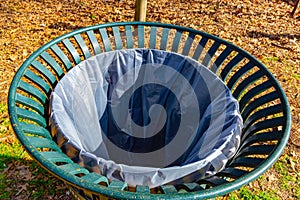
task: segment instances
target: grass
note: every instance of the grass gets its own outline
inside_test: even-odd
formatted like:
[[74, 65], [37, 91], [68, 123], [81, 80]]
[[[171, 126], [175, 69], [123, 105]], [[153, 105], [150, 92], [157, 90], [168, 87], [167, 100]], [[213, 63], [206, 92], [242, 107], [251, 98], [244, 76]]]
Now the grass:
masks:
[[244, 187], [239, 190], [238, 189], [238, 193], [232, 193], [230, 197], [227, 199], [232, 200], [246, 199], [249, 200], [280, 200], [280, 198], [276, 196], [277, 195], [272, 192], [268, 191], [269, 192], [261, 191], [256, 191], [254, 192], [250, 190], [245, 187]]
[[276, 164], [275, 162], [275, 167], [276, 171], [282, 175], [280, 181], [280, 186], [285, 190], [289, 191], [294, 194], [294, 196], [298, 199], [300, 199], [300, 172], [293, 168], [295, 167], [292, 167], [296, 164], [293, 164], [299, 161], [294, 160], [287, 155], [284, 155], [281, 160], [279, 160]]
[[7, 113], [7, 105], [0, 102], [0, 116], [2, 116], [0, 119], [0, 127], [2, 127], [0, 133], [0, 199], [12, 199], [16, 197], [20, 197], [24, 199], [55, 199], [59, 199], [58, 196], [65, 196], [66, 192], [66, 188], [62, 182], [55, 178], [50, 175], [35, 162], [33, 161], [14, 136], [9, 123], [9, 119]]

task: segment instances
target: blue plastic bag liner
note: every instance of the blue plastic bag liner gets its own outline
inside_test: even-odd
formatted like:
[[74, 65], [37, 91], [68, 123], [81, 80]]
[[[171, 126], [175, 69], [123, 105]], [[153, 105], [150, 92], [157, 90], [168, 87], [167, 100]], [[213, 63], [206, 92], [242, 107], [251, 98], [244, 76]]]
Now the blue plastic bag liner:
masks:
[[168, 183], [177, 183], [195, 181], [212, 175], [223, 169], [229, 159], [233, 157], [239, 145], [242, 125], [242, 119], [239, 113], [238, 103], [224, 83], [215, 75], [201, 64], [190, 58], [176, 53], [149, 49], [129, 49], [103, 53], [92, 57], [82, 62], [68, 72], [56, 86], [51, 96], [51, 112], [50, 123], [53, 138], [65, 153], [75, 161], [88, 169], [102, 174], [111, 180], [123, 180], [131, 186], [142, 185], [154, 187]]

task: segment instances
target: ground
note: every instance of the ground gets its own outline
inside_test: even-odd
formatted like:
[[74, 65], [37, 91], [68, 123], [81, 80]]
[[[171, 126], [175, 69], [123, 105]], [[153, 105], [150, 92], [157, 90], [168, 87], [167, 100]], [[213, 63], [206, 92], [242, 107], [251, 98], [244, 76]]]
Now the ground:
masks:
[[[284, 153], [276, 164], [257, 180], [226, 197], [230, 199], [300, 199], [300, 70], [300, 7], [294, 17], [290, 16], [294, 1], [266, 0], [170, 0], [148, 0], [147, 15], [147, 21], [152, 21], [168, 23], [195, 28], [216, 35], [241, 47], [253, 55], [266, 65], [279, 81], [287, 95], [290, 103], [293, 123], [290, 140]], [[103, 23], [121, 21], [134, 21], [134, 0], [4, 0], [0, 0], [0, 114], [0, 199], [71, 199], [68, 191], [63, 183], [50, 175], [38, 166], [23, 150], [15, 137], [9, 124], [9, 118], [7, 112], [7, 96], [10, 83], [16, 71], [27, 57], [43, 44], [62, 34], [83, 27]]]

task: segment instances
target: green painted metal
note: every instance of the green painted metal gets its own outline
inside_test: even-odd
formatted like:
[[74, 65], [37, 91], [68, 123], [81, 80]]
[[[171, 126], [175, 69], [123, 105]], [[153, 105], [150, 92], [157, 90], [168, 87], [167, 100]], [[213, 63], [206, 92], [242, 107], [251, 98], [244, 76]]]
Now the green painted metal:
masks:
[[136, 185], [136, 192], [139, 193], [150, 194], [150, 188], [147, 186], [142, 186], [138, 185], [137, 187]]
[[[75, 174], [73, 175], [79, 174], [83, 174], [88, 175], [93, 173], [88, 173], [90, 172], [86, 169], [82, 167], [75, 163], [68, 163], [70, 164], [61, 165], [58, 167], [65, 171], [67, 171], [71, 174]], [[93, 182], [92, 179], [89, 179], [89, 181]]]
[[170, 51], [174, 52], [178, 52], [179, 45], [182, 34], [181, 30], [177, 30], [174, 38], [172, 46], [172, 50]]
[[222, 76], [220, 77], [224, 80], [226, 79], [228, 75], [234, 67], [235, 66], [244, 59], [245, 56], [239, 53], [225, 66], [225, 67], [222, 71], [220, 76]]
[[83, 53], [85, 59], [88, 59], [91, 55], [91, 54], [85, 42], [80, 34], [78, 34], [74, 36], [75, 39], [80, 48]]
[[16, 98], [16, 102], [23, 105], [28, 107], [36, 111], [41, 115], [43, 116], [45, 114], [44, 111], [44, 107], [39, 103], [31, 98], [26, 97], [20, 94], [17, 94]]
[[214, 43], [208, 51], [204, 58], [202, 62], [203, 65], [208, 66], [209, 66], [210, 62], [211, 62], [211, 58], [213, 57], [220, 46], [220, 43], [216, 42], [214, 42]]
[[107, 186], [110, 188], [112, 188], [120, 190], [125, 190], [123, 189], [127, 188], [127, 184], [123, 182], [114, 180]]
[[111, 47], [110, 41], [106, 30], [105, 28], [100, 28], [102, 29], [99, 29], [101, 36], [105, 51], [107, 52], [112, 50]]
[[74, 162], [70, 159], [64, 154], [59, 151], [47, 151], [43, 152], [40, 152], [41, 156], [46, 159], [50, 161], [50, 162], [57, 163], [72, 163]]
[[55, 76], [43, 65], [38, 61], [36, 60], [32, 60], [32, 61], [31, 65], [42, 74], [43, 74], [46, 79], [52, 84], [56, 83], [57, 81]]
[[182, 55], [186, 55], [186, 57], [189, 53], [190, 49], [195, 37], [195, 34], [192, 32], [190, 32], [188, 38], [187, 38], [184, 46], [182, 51]]
[[[228, 47], [226, 47], [224, 51], [220, 54], [214, 63], [211, 70], [215, 73], [217, 72], [217, 70], [222, 64], [225, 60], [230, 54], [232, 51], [232, 49]], [[231, 88], [228, 84], [226, 85], [230, 88]], [[232, 81], [232, 78], [231, 79]]]
[[119, 29], [118, 27], [114, 27], [112, 28], [113, 32], [114, 38], [116, 49], [118, 50], [122, 49], [122, 41]]
[[[198, 44], [193, 56], [193, 59], [198, 60], [203, 51], [204, 48], [208, 41], [208, 38], [207, 37], [203, 37], [200, 41], [199, 44]], [[229, 46], [228, 48], [230, 48]]]
[[21, 80], [19, 83], [18, 89], [22, 90], [27, 93], [33, 96], [38, 99], [41, 103], [45, 104], [47, 100], [47, 96], [40, 91], [40, 90], [25, 82]]
[[51, 49], [54, 53], [61, 61], [61, 63], [62, 61], [64, 65], [66, 70], [68, 70], [72, 68], [72, 64], [70, 60], [68, 58], [63, 52], [57, 45], [54, 45], [50, 47]]
[[31, 136], [29, 136], [28, 139], [31, 144], [36, 148], [47, 148], [51, 149], [55, 151], [61, 152], [61, 150], [54, 141], [50, 140], [47, 138], [42, 138]]
[[81, 60], [80, 56], [78, 52], [75, 48], [74, 46], [69, 39], [65, 39], [62, 41], [65, 46], [69, 52], [72, 56], [73, 59], [76, 64], [78, 64], [82, 61]]
[[19, 118], [26, 119], [30, 120], [37, 123], [38, 124], [43, 127], [46, 127], [47, 125], [46, 119], [42, 116], [34, 112], [30, 111], [29, 110], [18, 107], [17, 106], [16, 113]]
[[150, 35], [150, 43], [149, 48], [151, 49], [155, 49], [156, 47], [156, 39], [157, 31], [157, 27], [153, 26], [151, 26]]
[[145, 37], [144, 39], [144, 32], [145, 34], [144, 30], [145, 32], [144, 27], [145, 26], [141, 25], [137, 27], [138, 31], [138, 48], [144, 48], [145, 44], [144, 41]]
[[169, 36], [170, 29], [168, 28], [164, 28], [163, 31], [161, 39], [160, 49], [162, 50], [166, 50], [167, 49], [167, 45]]
[[132, 27], [131, 25], [125, 25], [126, 33], [126, 37], [127, 49], [132, 49], [134, 46], [133, 42]]
[[29, 124], [24, 122], [20, 122], [19, 125], [22, 129], [23, 133], [26, 134], [35, 135], [37, 137], [41, 137], [46, 138], [50, 140], [52, 140], [52, 138], [48, 130], [40, 126], [33, 124]]
[[33, 71], [28, 70], [27, 69], [24, 75], [24, 77], [25, 77], [32, 81], [38, 85], [39, 85], [42, 90], [46, 93], [49, 93], [50, 89], [51, 89], [48, 83], [39, 76], [32, 72]]
[[[255, 179], [268, 169], [276, 161], [283, 151], [288, 139], [291, 126], [291, 117], [288, 102], [283, 90], [273, 75], [261, 63], [248, 53], [236, 46], [215, 36], [199, 31], [185, 27], [151, 22], [122, 22], [103, 24], [84, 28], [66, 34], [53, 40], [41, 47], [26, 60], [19, 69], [14, 78], [9, 91], [8, 106], [12, 126], [18, 139], [33, 158], [47, 170], [73, 187], [84, 196], [91, 198], [98, 196], [120, 199], [194, 199], [213, 198], [235, 190]], [[49, 97], [59, 79], [63, 77], [64, 73], [82, 61], [82, 57], [86, 59], [93, 55], [101, 53], [103, 48], [105, 52], [125, 48], [130, 48], [157, 48], [189, 56], [204, 64], [221, 77], [232, 91], [234, 96], [239, 99], [241, 113], [244, 120], [244, 127], [241, 145], [234, 158], [228, 163], [226, 168], [216, 175], [206, 179], [178, 185], [166, 185], [151, 190], [146, 186], [136, 186], [133, 190], [124, 182], [115, 181], [109, 182], [105, 176], [91, 172], [75, 163], [68, 157], [62, 151], [52, 139], [48, 124]], [[249, 167], [253, 170], [240, 170], [241, 166]], [[44, 61], [50, 66], [42, 65]], [[213, 64], [212, 56], [216, 57]], [[264, 116], [270, 117], [263, 121]], [[87, 44], [91, 44], [92, 50]], [[53, 57], [51, 51], [56, 55]], [[211, 47], [206, 47], [210, 43]], [[279, 103], [274, 104], [274, 100]]]
[[176, 194], [178, 192], [174, 185], [164, 185], [162, 186], [161, 187], [161, 188], [165, 194]]
[[94, 53], [96, 55], [100, 53], [101, 53], [101, 49], [98, 42], [93, 30], [88, 31], [86, 32], [90, 41], [90, 43], [91, 43], [93, 47]]
[[181, 185], [177, 188], [180, 190], [182, 189], [186, 191], [187, 192], [200, 191], [205, 189], [203, 188], [198, 184], [196, 183], [185, 183]]
[[108, 179], [104, 176], [98, 175], [100, 174], [92, 173], [87, 173], [86, 175], [81, 178], [81, 180], [83, 180], [94, 183], [98, 184], [99, 183], [106, 183], [107, 185], [109, 184]]
[[[227, 84], [228, 88], [232, 89], [235, 85], [241, 78], [242, 76], [243, 78], [243, 75], [251, 69], [253, 69], [255, 66], [255, 64], [250, 61], [248, 62], [244, 65], [237, 71], [234, 74], [228, 82]], [[221, 63], [219, 65], [219, 62], [217, 66], [219, 67]], [[223, 51], [225, 52], [227, 48]], [[230, 50], [229, 54], [231, 52]], [[223, 62], [222, 60], [221, 62]]]
[[41, 56], [48, 64], [55, 72], [58, 77], [61, 77], [64, 73], [61, 67], [47, 52], [43, 52], [42, 54], [41, 52]]

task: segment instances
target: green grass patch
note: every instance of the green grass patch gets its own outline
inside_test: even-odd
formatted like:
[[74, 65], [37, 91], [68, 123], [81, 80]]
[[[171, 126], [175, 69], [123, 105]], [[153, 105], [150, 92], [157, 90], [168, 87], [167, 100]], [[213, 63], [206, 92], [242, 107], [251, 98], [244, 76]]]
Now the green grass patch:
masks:
[[7, 105], [2, 103], [0, 103], [0, 136], [1, 138], [4, 134], [8, 134], [10, 132], [9, 129], [10, 123], [7, 110]]
[[292, 193], [296, 199], [300, 199], [300, 172], [294, 169], [293, 168], [294, 163], [295, 163], [299, 162], [297, 160], [293, 160], [290, 156], [286, 154], [287, 155], [282, 156], [282, 157], [279, 161], [275, 163], [275, 170], [282, 175], [280, 178], [280, 187], [283, 189], [288, 191]]
[[280, 58], [275, 56], [273, 57], [263, 57], [263, 60], [266, 61], [280, 61]]
[[242, 187], [238, 192], [232, 193], [228, 199], [231, 200], [237, 200], [241, 199], [250, 200], [280, 200], [280, 199], [274, 192], [270, 191], [267, 192], [263, 191], [255, 191], [255, 192], [250, 190], [245, 187]]
[[0, 142], [0, 199], [16, 199], [14, 198], [23, 199], [55, 199], [54, 196], [60, 196], [65, 195], [66, 189], [64, 185], [61, 181], [54, 177], [50, 175], [47, 171], [42, 168], [33, 160], [29, 156], [23, 147], [20, 143], [15, 137], [10, 125], [7, 108], [7, 104], [0, 103], [0, 137], [1, 141]]

